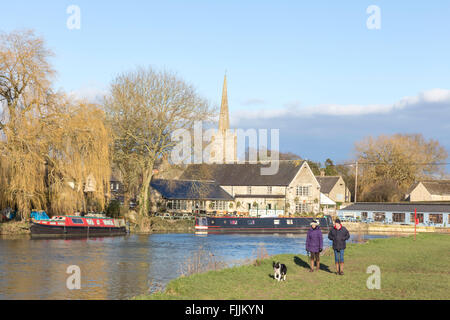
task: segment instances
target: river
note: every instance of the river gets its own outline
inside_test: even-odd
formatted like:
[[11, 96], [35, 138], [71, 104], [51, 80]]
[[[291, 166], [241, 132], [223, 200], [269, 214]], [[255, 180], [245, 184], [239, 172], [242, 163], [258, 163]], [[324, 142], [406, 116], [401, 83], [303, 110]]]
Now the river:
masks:
[[[0, 238], [0, 299], [126, 299], [149, 291], [149, 289], [163, 286], [172, 279], [177, 278], [188, 260], [200, 250], [213, 254], [215, 259], [231, 265], [243, 264], [245, 260], [256, 258], [258, 248], [264, 247], [268, 254], [294, 253], [305, 254], [306, 234], [262, 234], [256, 235], [232, 234], [198, 235], [190, 233], [178, 234], [166, 234], [134, 235], [106, 238], [36, 240], [28, 237], [10, 238]], [[78, 266], [81, 273], [81, 289], [69, 290], [65, 282], [72, 275], [67, 272], [67, 268], [72, 265]], [[350, 240], [354, 241], [373, 238], [387, 237], [387, 235], [354, 234]], [[324, 234], [324, 247], [330, 246], [330, 242]]]

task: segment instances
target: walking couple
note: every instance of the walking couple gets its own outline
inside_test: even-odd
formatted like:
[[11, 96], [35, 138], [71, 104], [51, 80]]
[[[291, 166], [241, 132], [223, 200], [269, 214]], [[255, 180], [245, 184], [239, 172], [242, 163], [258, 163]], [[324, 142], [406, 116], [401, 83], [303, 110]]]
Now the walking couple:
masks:
[[[342, 225], [340, 220], [336, 218], [334, 226], [329, 232], [328, 237], [333, 243], [333, 247], [335, 258], [336, 274], [343, 275], [344, 263], [344, 251], [346, 247], [346, 242], [350, 237], [348, 230], [344, 227]], [[306, 251], [310, 253], [310, 272], [314, 272], [314, 265], [316, 272], [320, 267], [320, 253], [323, 249], [323, 236], [318, 222], [314, 220], [310, 223], [311, 227], [308, 231], [306, 241]]]

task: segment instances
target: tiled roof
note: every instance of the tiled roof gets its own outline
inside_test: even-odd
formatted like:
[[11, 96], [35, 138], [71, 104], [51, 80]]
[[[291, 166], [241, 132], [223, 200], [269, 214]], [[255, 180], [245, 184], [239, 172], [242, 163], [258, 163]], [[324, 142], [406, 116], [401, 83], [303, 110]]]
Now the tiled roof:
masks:
[[450, 195], [450, 180], [428, 180], [426, 181], [422, 181], [422, 183], [427, 190], [433, 195]]
[[298, 172], [304, 162], [305, 161], [283, 161], [279, 163], [278, 173], [271, 175], [261, 175], [261, 168], [267, 167], [271, 166], [269, 164], [259, 163], [231, 164], [195, 164], [189, 165], [180, 178], [184, 179], [213, 180], [223, 186], [288, 186]]
[[320, 185], [320, 191], [325, 194], [329, 194], [338, 181], [340, 177], [341, 176], [316, 176], [316, 178], [318, 181]]
[[195, 199], [204, 200], [233, 200], [233, 197], [229, 194], [215, 182], [207, 181], [177, 180], [152, 179], [150, 186], [161, 194], [162, 197], [169, 200], [197, 200]]

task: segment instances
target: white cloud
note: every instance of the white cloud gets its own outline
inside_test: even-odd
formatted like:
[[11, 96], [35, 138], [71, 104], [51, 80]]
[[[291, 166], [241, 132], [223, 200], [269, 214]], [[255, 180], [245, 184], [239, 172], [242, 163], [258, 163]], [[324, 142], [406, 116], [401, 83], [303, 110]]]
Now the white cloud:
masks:
[[450, 102], [450, 90], [442, 89], [433, 89], [419, 93], [417, 96], [409, 97], [405, 97], [394, 103], [390, 104], [371, 104], [365, 105], [351, 104], [347, 105], [331, 104], [323, 104], [315, 106], [301, 107], [297, 101], [284, 104], [285, 107], [278, 109], [269, 109], [245, 111], [239, 111], [232, 115], [236, 120], [244, 118], [265, 119], [270, 118], [291, 116], [294, 117], [309, 117], [317, 115], [344, 116], [352, 116], [376, 114], [386, 114], [397, 110], [404, 109], [424, 104], [443, 103]]

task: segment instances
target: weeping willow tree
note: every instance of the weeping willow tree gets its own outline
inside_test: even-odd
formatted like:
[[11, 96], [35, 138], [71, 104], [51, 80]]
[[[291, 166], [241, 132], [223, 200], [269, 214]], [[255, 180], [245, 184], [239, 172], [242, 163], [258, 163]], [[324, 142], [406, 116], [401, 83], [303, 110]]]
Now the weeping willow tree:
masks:
[[104, 123], [104, 114], [98, 106], [78, 101], [72, 101], [64, 94], [53, 91], [51, 87], [54, 72], [48, 60], [53, 54], [45, 48], [44, 41], [36, 36], [29, 30], [0, 35], [0, 102], [2, 106], [2, 118], [0, 122], [0, 207], [9, 206], [18, 210], [23, 218], [27, 218], [32, 209], [44, 209], [53, 214], [71, 213], [76, 210], [86, 210], [88, 202], [95, 203], [98, 209], [103, 209], [109, 191], [110, 165], [109, 145], [111, 136]]

